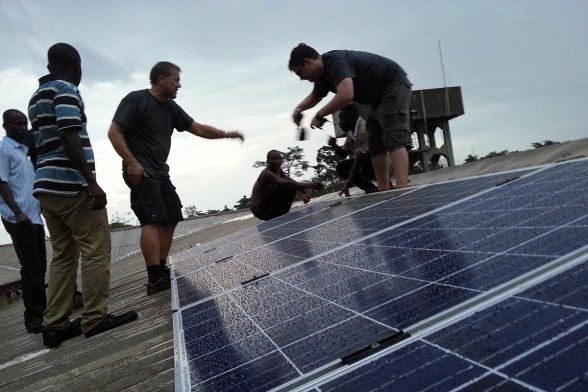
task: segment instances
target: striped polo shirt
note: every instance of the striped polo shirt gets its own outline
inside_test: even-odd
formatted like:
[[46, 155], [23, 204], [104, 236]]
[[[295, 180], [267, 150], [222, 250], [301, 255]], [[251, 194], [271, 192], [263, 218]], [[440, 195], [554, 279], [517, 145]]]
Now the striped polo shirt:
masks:
[[39, 79], [39, 87], [30, 100], [28, 111], [36, 147], [38, 153], [34, 194], [49, 194], [72, 197], [87, 187], [87, 182], [80, 172], [74, 168], [64, 151], [59, 136], [61, 131], [72, 129], [78, 132], [82, 143], [84, 156], [95, 176], [95, 166], [94, 155], [86, 128], [86, 119], [83, 102], [76, 85], [56, 75], [49, 74]]

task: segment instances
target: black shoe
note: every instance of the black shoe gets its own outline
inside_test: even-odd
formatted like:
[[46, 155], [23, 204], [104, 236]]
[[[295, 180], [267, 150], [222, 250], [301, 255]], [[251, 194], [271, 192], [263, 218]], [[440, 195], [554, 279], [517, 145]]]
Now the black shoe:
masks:
[[151, 282], [149, 281], [147, 285], [147, 295], [149, 296], [156, 293], [170, 289], [171, 286], [170, 281], [167, 277], [163, 276], [162, 276], [155, 282]]
[[25, 326], [28, 333], [32, 333], [37, 334], [42, 332], [42, 319], [32, 319], [28, 320], [25, 320]]
[[81, 317], [79, 317], [70, 321], [69, 329], [65, 330], [58, 330], [44, 329], [42, 332], [43, 340], [43, 344], [47, 347], [53, 348], [57, 347], [64, 341], [73, 338], [82, 334], [81, 327]]
[[169, 280], [171, 280], [171, 272], [170, 268], [166, 265], [167, 266], [162, 267], [162, 273], [164, 277], [165, 277]]
[[89, 338], [93, 336], [107, 331], [136, 320], [138, 318], [138, 314], [133, 311], [129, 311], [118, 315], [108, 314], [102, 321], [89, 331], [85, 333], [85, 337]]

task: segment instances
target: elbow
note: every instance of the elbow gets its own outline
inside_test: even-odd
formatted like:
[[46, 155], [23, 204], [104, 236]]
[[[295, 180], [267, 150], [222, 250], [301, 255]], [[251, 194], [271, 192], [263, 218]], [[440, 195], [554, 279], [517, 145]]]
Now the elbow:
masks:
[[341, 104], [347, 105], [353, 101], [353, 91], [342, 91], [340, 95]]
[[119, 138], [123, 133], [119, 126], [117, 124], [113, 123], [109, 129], [107, 135], [110, 141], [113, 142]]

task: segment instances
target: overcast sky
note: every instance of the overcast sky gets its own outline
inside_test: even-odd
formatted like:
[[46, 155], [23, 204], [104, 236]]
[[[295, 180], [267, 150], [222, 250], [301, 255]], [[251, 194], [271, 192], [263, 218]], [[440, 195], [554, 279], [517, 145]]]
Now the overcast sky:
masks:
[[[441, 45], [447, 86], [461, 86], [466, 114], [450, 122], [456, 164], [462, 162], [468, 154], [483, 156], [492, 151], [530, 149], [533, 142], [546, 140], [565, 141], [587, 137], [588, 52], [585, 42], [588, 38], [588, 4], [585, 0], [481, 1], [402, 1], [382, 0], [347, 1], [339, 0], [303, 1], [156, 1], [148, 0], [126, 1], [0, 1], [0, 111], [14, 107], [26, 113], [28, 100], [38, 85], [37, 79], [46, 73], [46, 50], [56, 42], [68, 42], [80, 51], [84, 75], [80, 88], [85, 103], [89, 130], [97, 162], [98, 182], [107, 192], [110, 217], [130, 211], [129, 193], [120, 176], [120, 161], [107, 138], [107, 131], [118, 103], [128, 92], [149, 87], [148, 72], [157, 61], [168, 60], [182, 67], [182, 86], [176, 100], [195, 120], [227, 130], [238, 129], [246, 135], [246, 141], [201, 139], [189, 134], [174, 133], [169, 162], [172, 179], [185, 206], [194, 205], [201, 210], [231, 208], [244, 195], [248, 196], [260, 170], [251, 166], [257, 160], [263, 160], [268, 150], [300, 145], [309, 161], [314, 164], [317, 149], [324, 144], [333, 127], [312, 131], [309, 140], [299, 143], [290, 115], [295, 106], [313, 87], [288, 71], [287, 63], [291, 49], [302, 41], [322, 52], [334, 49], [366, 50], [394, 59], [406, 70], [415, 89], [444, 87], [438, 41]], [[11, 242], [2, 229], [0, 243]]]

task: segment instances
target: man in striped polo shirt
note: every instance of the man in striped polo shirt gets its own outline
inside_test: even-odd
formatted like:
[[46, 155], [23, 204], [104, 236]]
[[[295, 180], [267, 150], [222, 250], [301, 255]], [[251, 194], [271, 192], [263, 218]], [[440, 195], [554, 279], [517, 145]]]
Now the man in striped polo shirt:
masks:
[[[43, 319], [43, 341], [45, 346], [57, 347], [65, 340], [84, 333], [87, 338], [137, 319], [137, 314], [132, 311], [117, 315], [107, 314], [109, 291], [111, 243], [106, 208], [106, 194], [96, 181], [94, 156], [86, 128], [86, 119], [83, 102], [77, 87], [82, 79], [81, 59], [76, 49], [66, 43], [57, 43], [48, 50], [48, 69], [50, 73], [39, 80], [40, 86], [31, 99], [29, 105], [29, 117], [38, 154], [34, 195], [39, 199], [50, 235], [53, 251], [47, 293], [47, 305]], [[82, 286], [84, 293], [84, 307], [81, 319], [69, 320], [72, 310], [71, 294], [75, 287], [78, 263], [76, 249], [81, 253]]]

